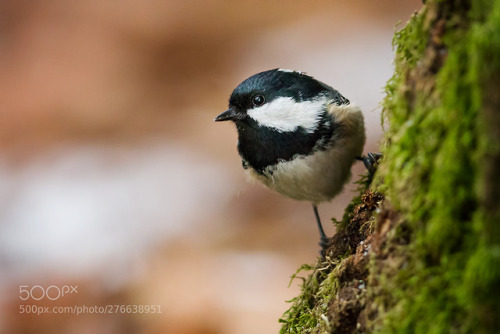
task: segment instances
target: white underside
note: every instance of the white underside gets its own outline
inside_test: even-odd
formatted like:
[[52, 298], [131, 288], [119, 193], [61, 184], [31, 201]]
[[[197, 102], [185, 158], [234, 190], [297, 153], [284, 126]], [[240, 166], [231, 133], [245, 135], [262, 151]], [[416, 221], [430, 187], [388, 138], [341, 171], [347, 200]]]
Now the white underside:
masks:
[[339, 137], [332, 146], [326, 150], [317, 152], [311, 155], [299, 157], [291, 161], [281, 162], [266, 170], [263, 176], [250, 168], [250, 175], [272, 189], [291, 198], [318, 203], [331, 200], [336, 195], [341, 192], [345, 183], [351, 178], [351, 167], [356, 157], [361, 156], [365, 140], [365, 133], [362, 113], [358, 107], [353, 105], [341, 106], [331, 105], [329, 111], [335, 115], [335, 119], [340, 125], [336, 133]]

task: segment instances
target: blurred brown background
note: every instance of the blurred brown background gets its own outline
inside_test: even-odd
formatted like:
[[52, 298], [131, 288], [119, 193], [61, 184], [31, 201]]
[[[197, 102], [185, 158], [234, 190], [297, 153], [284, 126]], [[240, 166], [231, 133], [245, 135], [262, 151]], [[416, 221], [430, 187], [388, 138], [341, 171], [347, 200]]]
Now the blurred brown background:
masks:
[[[298, 280], [287, 289], [289, 278], [302, 263], [313, 263], [318, 253], [318, 236], [310, 204], [292, 201], [246, 181], [236, 150], [236, 130], [229, 124], [215, 124], [212, 119], [226, 108], [229, 94], [238, 83], [253, 73], [277, 67], [301, 70], [329, 84], [363, 108], [369, 137], [365, 151], [375, 151], [381, 133], [379, 104], [384, 85], [392, 72], [392, 37], [397, 21], [405, 22], [421, 3], [415, 0], [357, 1], [154, 1], [49, 0], [45, 1], [1, 1], [0, 9], [0, 333], [271, 333], [279, 331], [278, 320], [298, 290]], [[162, 314], [20, 314], [20, 305], [60, 306], [105, 305], [160, 305]], [[78, 293], [51, 300], [47, 299], [20, 301], [20, 286], [78, 285]], [[352, 184], [339, 197], [319, 208], [325, 223], [332, 216], [339, 218], [352, 195]], [[353, 182], [364, 169], [358, 163], [353, 170]], [[332, 225], [327, 224], [328, 235], [335, 233]]]

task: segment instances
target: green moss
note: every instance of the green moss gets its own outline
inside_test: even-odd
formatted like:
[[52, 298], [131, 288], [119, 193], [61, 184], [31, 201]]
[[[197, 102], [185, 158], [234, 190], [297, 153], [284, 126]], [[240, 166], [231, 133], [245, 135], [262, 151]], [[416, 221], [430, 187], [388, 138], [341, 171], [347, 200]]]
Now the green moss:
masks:
[[301, 287], [301, 292], [299, 296], [289, 301], [289, 302], [293, 303], [289, 310], [287, 310], [279, 321], [284, 324], [283, 325], [280, 333], [310, 333], [312, 329], [316, 327], [318, 321], [318, 317], [315, 314], [314, 310], [315, 300], [319, 285], [317, 278], [317, 275], [309, 275], [308, 278], [299, 277], [298, 274], [303, 271], [308, 271], [313, 269], [313, 267], [309, 265], [302, 265], [292, 277], [290, 284], [292, 284], [294, 279], [299, 278], [303, 280], [303, 283]]
[[336, 294], [336, 280], [329, 267], [324, 267], [323, 270], [318, 270], [321, 266], [320, 261], [314, 268], [308, 265], [304, 265], [292, 276], [292, 280], [296, 278], [298, 273], [304, 270], [309, 270], [314, 269], [313, 273], [306, 278], [300, 277], [303, 281], [300, 295], [290, 301], [293, 305], [283, 315], [279, 321], [283, 324], [280, 333], [321, 333], [319, 329], [329, 325], [322, 316], [327, 313], [327, 299]]
[[401, 83], [404, 81], [406, 72], [400, 69], [405, 68], [414, 67], [423, 56], [427, 40], [423, 38], [427, 33], [428, 25], [423, 22], [427, 8], [423, 8], [419, 14], [414, 14], [404, 28], [396, 31], [393, 41], [393, 47], [397, 48], [395, 64], [396, 68], [394, 74], [385, 87], [386, 97], [383, 103], [382, 119], [386, 118], [395, 117], [401, 118], [398, 123], [404, 122], [404, 115], [395, 114], [387, 115], [386, 113], [394, 109], [401, 110], [406, 110], [409, 101], [405, 98], [406, 88]]
[[[500, 281], [500, 245], [497, 238], [489, 242], [491, 227], [496, 225], [483, 210], [479, 199], [483, 180], [481, 165], [490, 145], [481, 120], [484, 99], [483, 90], [491, 73], [500, 73], [500, 1], [475, 1], [467, 5], [457, 2], [429, 2], [425, 10], [411, 20], [403, 30], [396, 34], [396, 73], [387, 85], [387, 97], [384, 102], [385, 117], [389, 125], [386, 135], [387, 143], [384, 152], [384, 162], [378, 174], [377, 185], [390, 199], [397, 209], [403, 213], [409, 227], [413, 231], [411, 244], [406, 250], [410, 260], [397, 276], [387, 277], [392, 287], [392, 304], [384, 310], [382, 332], [415, 333], [474, 332], [489, 332], [500, 323], [484, 310], [498, 310], [498, 285]], [[442, 59], [443, 63], [436, 73], [431, 72], [432, 64]], [[440, 31], [438, 19], [443, 19], [446, 24]]]

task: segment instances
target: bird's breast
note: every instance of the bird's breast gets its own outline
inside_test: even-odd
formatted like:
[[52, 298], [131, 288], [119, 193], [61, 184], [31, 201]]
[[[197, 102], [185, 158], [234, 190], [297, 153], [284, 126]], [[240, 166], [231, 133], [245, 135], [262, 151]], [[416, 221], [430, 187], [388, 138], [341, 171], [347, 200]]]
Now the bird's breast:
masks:
[[335, 121], [312, 133], [298, 131], [278, 133], [264, 129], [254, 129], [240, 133], [238, 149], [250, 175], [270, 188], [282, 194], [295, 199], [309, 201], [317, 203], [329, 200], [341, 191], [344, 185], [350, 177], [350, 169], [356, 157], [361, 155], [365, 140], [364, 123], [361, 111], [356, 106], [337, 106], [330, 111]]
[[330, 140], [333, 136], [335, 129], [335, 124], [329, 120], [324, 122], [318, 123], [317, 129], [312, 133], [307, 131], [303, 128], [299, 127], [293, 131], [277, 131], [272, 128], [260, 126], [256, 124], [246, 124], [238, 126], [238, 132], [239, 136], [238, 145], [238, 151], [245, 163], [259, 173], [262, 173], [267, 167], [275, 165], [280, 162], [290, 161], [299, 156], [307, 156], [312, 154], [316, 151], [324, 149], [328, 146]]

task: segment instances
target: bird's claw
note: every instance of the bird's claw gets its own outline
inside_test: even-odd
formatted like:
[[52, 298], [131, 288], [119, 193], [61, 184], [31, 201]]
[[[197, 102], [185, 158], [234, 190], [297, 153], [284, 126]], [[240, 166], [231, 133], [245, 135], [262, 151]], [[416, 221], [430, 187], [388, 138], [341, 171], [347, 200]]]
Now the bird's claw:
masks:
[[321, 248], [320, 253], [321, 257], [325, 258], [326, 252], [330, 245], [330, 239], [326, 237], [322, 237], [320, 240], [319, 245]]
[[383, 157], [383, 153], [374, 153], [368, 152], [367, 156], [359, 157], [356, 159], [363, 161], [364, 164], [370, 175], [373, 175], [377, 169], [378, 165], [378, 161]]

